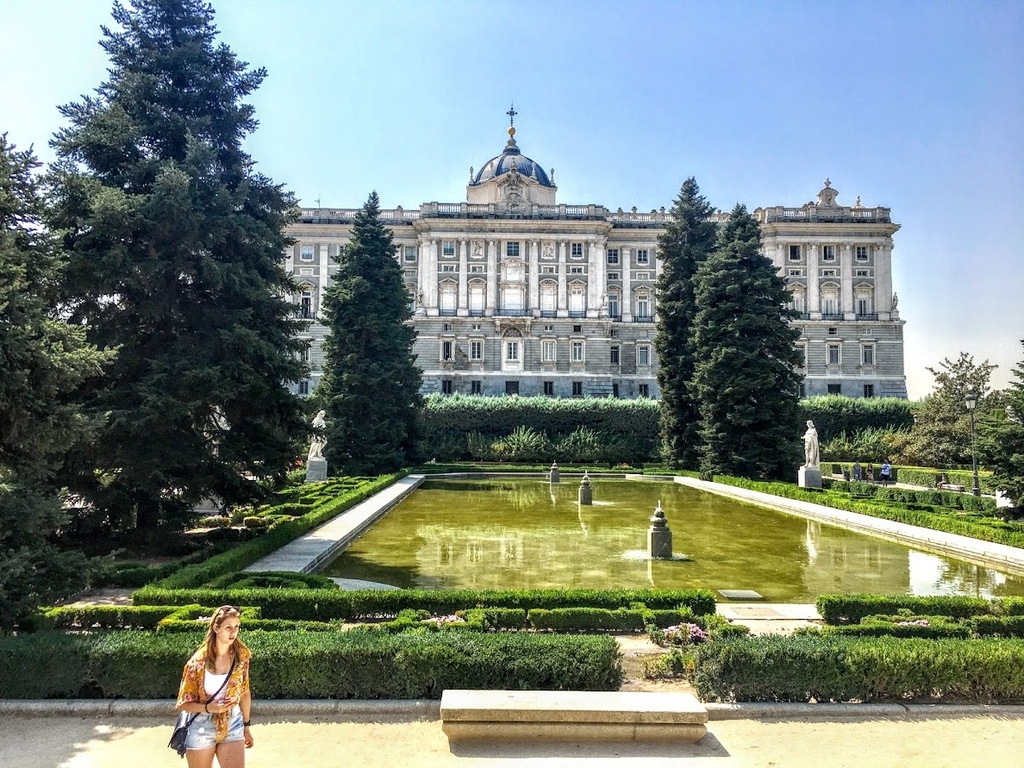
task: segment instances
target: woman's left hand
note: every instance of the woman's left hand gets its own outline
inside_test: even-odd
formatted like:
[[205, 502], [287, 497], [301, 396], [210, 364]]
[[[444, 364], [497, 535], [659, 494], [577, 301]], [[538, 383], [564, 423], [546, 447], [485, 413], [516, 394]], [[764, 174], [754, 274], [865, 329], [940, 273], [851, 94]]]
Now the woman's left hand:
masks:
[[244, 743], [246, 748], [250, 748], [254, 745], [254, 741], [252, 736], [250, 727], [246, 726], [243, 731]]

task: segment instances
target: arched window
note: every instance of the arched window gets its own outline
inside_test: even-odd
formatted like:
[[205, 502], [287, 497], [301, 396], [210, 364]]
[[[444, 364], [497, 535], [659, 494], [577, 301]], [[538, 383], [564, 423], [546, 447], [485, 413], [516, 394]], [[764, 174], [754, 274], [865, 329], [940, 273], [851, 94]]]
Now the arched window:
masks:
[[586, 294], [587, 288], [585, 284], [577, 283], [573, 283], [569, 288], [569, 309], [570, 317], [581, 317], [585, 315], [586, 309]]
[[635, 322], [653, 322], [653, 317], [651, 295], [645, 290], [636, 293], [633, 313]]

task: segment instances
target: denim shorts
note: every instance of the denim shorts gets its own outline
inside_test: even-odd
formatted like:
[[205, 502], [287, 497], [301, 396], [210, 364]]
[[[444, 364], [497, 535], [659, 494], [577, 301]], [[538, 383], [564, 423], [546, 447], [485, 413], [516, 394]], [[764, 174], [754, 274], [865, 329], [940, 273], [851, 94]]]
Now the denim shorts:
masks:
[[[200, 713], [192, 723], [188, 730], [185, 745], [187, 750], [203, 750], [216, 746], [216, 728], [210, 714]], [[243, 722], [240, 707], [236, 704], [230, 712], [228, 732], [222, 743], [243, 740]]]

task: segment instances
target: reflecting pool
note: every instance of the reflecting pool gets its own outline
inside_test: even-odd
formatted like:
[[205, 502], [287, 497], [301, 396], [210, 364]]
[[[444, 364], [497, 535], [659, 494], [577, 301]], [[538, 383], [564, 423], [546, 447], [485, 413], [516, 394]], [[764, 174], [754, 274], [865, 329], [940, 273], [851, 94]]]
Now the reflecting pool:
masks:
[[[334, 560], [324, 574], [417, 588], [691, 588], [755, 590], [769, 602], [812, 602], [821, 593], [961, 594], [988, 597], [1024, 594], [1024, 579], [943, 555], [914, 550], [903, 545], [666, 482], [608, 479], [592, 477], [594, 506], [577, 505], [578, 478], [567, 478], [555, 486], [540, 478], [461, 480], [428, 480]], [[649, 517], [660, 499], [673, 535], [673, 552], [686, 560], [652, 561], [645, 557]]]

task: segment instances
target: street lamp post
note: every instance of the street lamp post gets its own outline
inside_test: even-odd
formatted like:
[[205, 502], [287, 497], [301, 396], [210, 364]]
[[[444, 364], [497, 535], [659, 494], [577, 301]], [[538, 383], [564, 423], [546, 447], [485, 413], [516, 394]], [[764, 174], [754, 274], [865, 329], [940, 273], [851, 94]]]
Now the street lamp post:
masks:
[[976, 454], [976, 441], [975, 418], [974, 413], [977, 403], [978, 395], [973, 392], [969, 392], [965, 397], [965, 404], [970, 416], [972, 451], [973, 485], [972, 494], [976, 496], [981, 496], [979, 481]]

